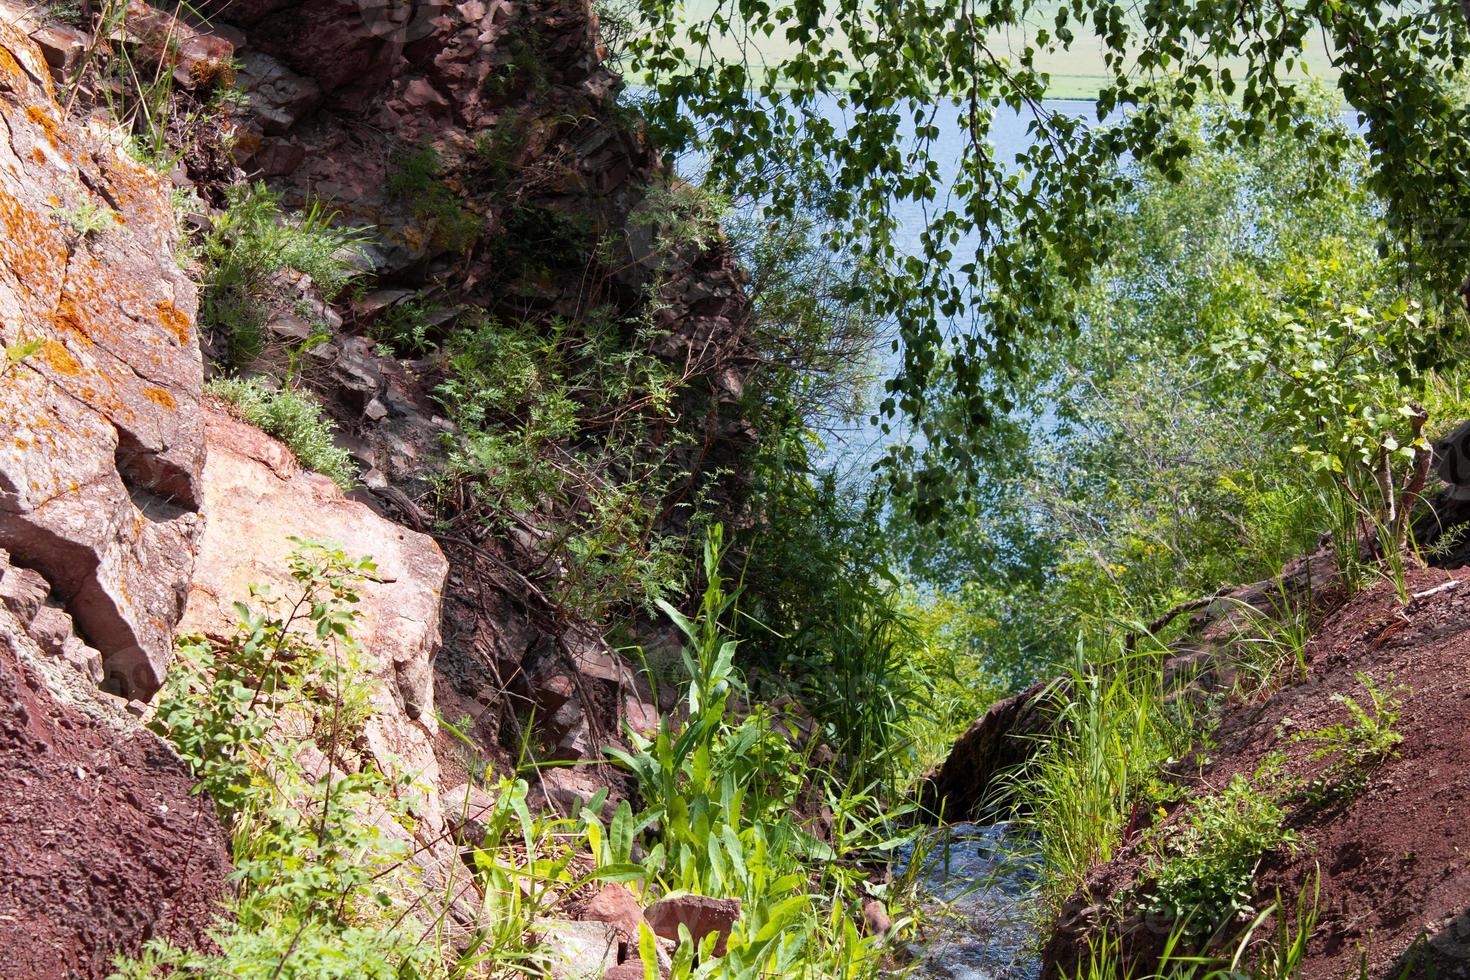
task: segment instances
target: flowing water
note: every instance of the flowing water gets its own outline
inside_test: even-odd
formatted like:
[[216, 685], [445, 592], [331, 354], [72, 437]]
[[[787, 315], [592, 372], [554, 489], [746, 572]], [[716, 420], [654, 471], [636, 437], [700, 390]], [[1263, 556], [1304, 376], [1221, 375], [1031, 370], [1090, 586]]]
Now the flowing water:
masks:
[[[986, 824], [956, 824], [939, 831], [927, 852], [922, 852], [916, 878], [924, 895], [926, 920], [920, 937], [908, 947], [915, 966], [907, 976], [929, 980], [1035, 980], [1040, 975], [1035, 926], [1029, 915], [1040, 876], [1034, 858], [1026, 857], [1026, 842], [1009, 822]], [[914, 859], [911, 848], [903, 854], [904, 864]]]

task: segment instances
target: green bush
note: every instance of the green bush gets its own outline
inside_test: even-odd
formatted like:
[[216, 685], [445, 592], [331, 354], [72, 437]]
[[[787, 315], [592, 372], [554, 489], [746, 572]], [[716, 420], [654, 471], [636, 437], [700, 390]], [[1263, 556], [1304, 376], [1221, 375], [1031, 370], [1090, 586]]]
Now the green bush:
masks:
[[310, 396], [288, 388], [273, 390], [257, 379], [219, 378], [208, 383], [204, 390], [233, 406], [244, 420], [284, 443], [304, 466], [328, 477], [345, 490], [356, 485], [357, 470], [348, 453], [335, 444], [333, 437], [335, 425], [323, 416], [322, 406]]
[[[470, 319], [448, 342], [450, 369], [436, 396], [461, 432], [449, 445], [450, 467], [444, 493], [469, 492], [468, 504], [457, 509], [499, 531], [533, 529], [543, 561], [533, 574], [546, 577], [549, 597], [559, 608], [591, 621], [645, 607], [684, 588], [686, 540], [663, 510], [670, 485], [691, 479], [677, 458], [690, 439], [674, 425], [681, 382], [670, 366], [645, 349], [646, 337], [629, 344], [619, 335], [627, 325], [597, 314], [578, 322], [505, 325], [488, 315]], [[697, 496], [683, 510], [687, 528], [699, 503]]]
[[1332, 501], [1333, 535], [1339, 567], [1351, 575], [1364, 540], [1376, 543], [1380, 556], [1396, 564], [1396, 579], [1402, 589], [1402, 558], [1412, 515], [1430, 467], [1431, 451], [1423, 429], [1428, 416], [1420, 404], [1427, 381], [1415, 367], [1435, 340], [1436, 330], [1417, 305], [1401, 297], [1377, 312], [1331, 298], [1327, 288], [1308, 271], [1309, 285], [1290, 307], [1261, 322], [1238, 325], [1237, 331], [1213, 346], [1225, 370], [1242, 373], [1246, 382], [1264, 386], [1269, 395], [1269, 417]]
[[1150, 835], [1153, 850], [1147, 870], [1149, 881], [1139, 907], [1181, 924], [1188, 935], [1211, 935], [1227, 923], [1247, 924], [1257, 911], [1253, 906], [1255, 873], [1263, 857], [1284, 847], [1295, 847], [1296, 834], [1284, 826], [1287, 813], [1274, 798], [1279, 789], [1281, 759], [1273, 756], [1251, 777], [1238, 773], [1220, 793], [1195, 800], [1185, 818]]
[[1077, 639], [1073, 662], [1043, 697], [1056, 715], [1049, 732], [1038, 737], [1035, 754], [1011, 776], [1003, 789], [1021, 821], [1036, 831], [1036, 847], [1048, 871], [1043, 897], [1056, 905], [1081, 884], [1092, 868], [1111, 859], [1123, 844], [1124, 830], [1160, 796], [1159, 773], [1166, 763], [1184, 758], [1196, 742], [1200, 723], [1187, 698], [1174, 697], [1158, 671], [1159, 646], [1149, 637], [1141, 649], [1130, 649], [1122, 630]]
[[[151, 941], [137, 960], [119, 960], [115, 976], [129, 980], [164, 976], [222, 980], [226, 978], [392, 978], [432, 976], [439, 971], [436, 949], [421, 940], [422, 926], [399, 909], [401, 880], [394, 872], [407, 867], [408, 840], [387, 837], [374, 821], [380, 815], [409, 824], [407, 780], [379, 772], [370, 759], [347, 762], [371, 712], [369, 660], [353, 638], [358, 585], [375, 570], [370, 560], [350, 559], [338, 548], [300, 541], [289, 563], [297, 594], [238, 604], [241, 620], [235, 636], [222, 644], [193, 639], [181, 644], [151, 725], [174, 746], [229, 829], [237, 888], [212, 931], [219, 953], [184, 950], [160, 940]], [[327, 772], [315, 774], [302, 763], [307, 742], [327, 761]]]
[[281, 207], [281, 197], [260, 183], [233, 186], [229, 191], [229, 202], [205, 237], [198, 254], [202, 266], [201, 323], [218, 332], [228, 346], [228, 361], [241, 368], [260, 354], [264, 344], [264, 327], [272, 315], [290, 307], [293, 293], [279, 276], [288, 269], [309, 277], [329, 302], [361, 274], [363, 231], [334, 227], [335, 215], [315, 202], [303, 212], [289, 214]]

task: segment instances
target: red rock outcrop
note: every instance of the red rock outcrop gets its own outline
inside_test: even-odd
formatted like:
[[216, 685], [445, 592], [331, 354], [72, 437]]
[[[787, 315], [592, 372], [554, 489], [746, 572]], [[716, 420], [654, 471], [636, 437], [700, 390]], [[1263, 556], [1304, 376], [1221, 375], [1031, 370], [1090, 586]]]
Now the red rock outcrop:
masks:
[[249, 597], [252, 586], [282, 598], [297, 594], [286, 559], [306, 541], [338, 546], [354, 557], [370, 557], [377, 566], [372, 578], [360, 585], [355, 637], [372, 662], [372, 715], [364, 722], [360, 750], [384, 773], [408, 778], [406, 803], [415, 819], [411, 831], [383, 815], [370, 815], [385, 834], [407, 838], [412, 853], [406, 886], [421, 894], [430, 919], [448, 896], [451, 923], [466, 927], [474, 918], [479, 896], [446, 828], [439, 795], [440, 769], [435, 755], [434, 658], [440, 642], [440, 605], [449, 565], [432, 538], [386, 520], [361, 503], [349, 499], [328, 478], [303, 470], [285, 446], [207, 402], [204, 409], [209, 456], [201, 480], [201, 504], [208, 517], [180, 630], [222, 640], [234, 636], [238, 615], [233, 603]]
[[39, 601], [32, 601], [34, 582], [25, 570], [11, 567], [0, 554], [0, 719], [0, 927], [0, 973], [7, 977], [46, 980], [107, 975], [114, 954], [136, 954], [149, 938], [163, 938], [195, 949], [208, 944], [206, 933], [228, 892], [228, 842], [209, 799], [192, 794], [193, 780], [168, 745], [119, 707], [97, 697], [90, 678], [37, 644]]
[[199, 405], [203, 366], [194, 326], [195, 288], [173, 261], [175, 234], [169, 185], [95, 131], [64, 120], [43, 55], [6, 17], [0, 14], [0, 116], [7, 123], [0, 137], [0, 341], [15, 350], [36, 347], [22, 363], [0, 367], [0, 416], [6, 423], [0, 446], [0, 544], [17, 564], [42, 573], [88, 643], [101, 652], [109, 688], [122, 696], [148, 698], [160, 686], [171, 655], [171, 638], [192, 568], [204, 444]]

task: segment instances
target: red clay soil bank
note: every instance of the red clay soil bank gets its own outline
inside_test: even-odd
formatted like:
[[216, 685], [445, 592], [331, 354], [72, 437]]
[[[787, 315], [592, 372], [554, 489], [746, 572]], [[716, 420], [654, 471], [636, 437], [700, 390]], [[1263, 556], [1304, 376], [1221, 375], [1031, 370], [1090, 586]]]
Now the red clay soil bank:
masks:
[[115, 953], [135, 953], [148, 938], [158, 936], [198, 948], [225, 892], [230, 869], [225, 837], [208, 799], [189, 795], [191, 781], [161, 740], [143, 730], [122, 731], [58, 700], [35, 671], [16, 654], [15, 638], [0, 630], [0, 975], [10, 980], [107, 976]]
[[[1327, 619], [1308, 648], [1309, 676], [1305, 682], [1291, 683], [1256, 703], [1231, 706], [1225, 713], [1201, 791], [1219, 790], [1237, 773], [1251, 774], [1269, 751], [1286, 752], [1291, 774], [1304, 780], [1316, 775], [1329, 763], [1310, 761], [1311, 746], [1290, 742], [1291, 734], [1348, 720], [1345, 708], [1330, 698], [1337, 692], [1367, 702], [1355, 672], [1367, 672], [1383, 690], [1392, 683], [1409, 686], [1398, 731], [1404, 736], [1397, 755], [1376, 769], [1365, 789], [1350, 801], [1316, 809], [1296, 803], [1290, 821], [1302, 842], [1294, 858], [1283, 853], [1267, 860], [1257, 878], [1260, 903], [1269, 902], [1278, 887], [1291, 903], [1320, 869], [1318, 920], [1302, 975], [1310, 980], [1356, 976], [1365, 958], [1369, 977], [1470, 977], [1470, 670], [1470, 569], [1413, 572], [1408, 591], [1421, 594], [1453, 580], [1459, 584], [1401, 606], [1386, 582], [1364, 591]], [[1096, 871], [1063, 910], [1045, 954], [1045, 977], [1072, 974], [1087, 952], [1087, 939], [1111, 897], [1137, 882], [1142, 861], [1132, 849]], [[1145, 958], [1162, 930], [1134, 919], [1128, 945]]]

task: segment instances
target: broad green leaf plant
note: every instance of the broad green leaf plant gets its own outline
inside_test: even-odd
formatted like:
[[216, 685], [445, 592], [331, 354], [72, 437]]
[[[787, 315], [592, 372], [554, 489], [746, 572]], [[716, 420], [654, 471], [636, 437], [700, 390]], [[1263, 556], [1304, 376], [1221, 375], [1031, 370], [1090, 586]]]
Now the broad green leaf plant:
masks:
[[1339, 564], [1345, 568], [1358, 562], [1361, 544], [1371, 545], [1377, 557], [1396, 561], [1406, 545], [1413, 510], [1424, 488], [1433, 454], [1423, 430], [1428, 416], [1419, 403], [1427, 378], [1415, 365], [1424, 363], [1432, 337], [1419, 306], [1401, 298], [1377, 313], [1361, 306], [1338, 305], [1315, 289], [1293, 310], [1281, 312], [1265, 323], [1243, 327], [1213, 348], [1228, 369], [1242, 370], [1251, 381], [1266, 386], [1278, 426], [1336, 502], [1328, 511], [1337, 515], [1333, 532]]

